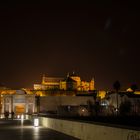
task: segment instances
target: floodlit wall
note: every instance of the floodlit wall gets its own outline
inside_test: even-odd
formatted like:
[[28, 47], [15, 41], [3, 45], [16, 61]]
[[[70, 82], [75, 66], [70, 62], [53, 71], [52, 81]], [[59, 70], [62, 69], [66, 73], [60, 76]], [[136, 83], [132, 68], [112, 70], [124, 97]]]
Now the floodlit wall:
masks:
[[90, 101], [94, 104], [94, 100], [92, 96], [88, 97], [82, 96], [84, 97], [70, 96], [47, 96], [45, 97], [41, 97], [40, 100], [40, 112], [52, 111], [56, 111], [59, 105], [60, 106], [70, 105], [72, 106], [87, 105], [89, 100]]
[[49, 118], [42, 118], [44, 117], [40, 118], [40, 123], [44, 126], [51, 129], [64, 133], [69, 135], [80, 139], [81, 140], [139, 140], [140, 138], [140, 131], [126, 129], [120, 128], [111, 127], [107, 126], [103, 126], [103, 125], [80, 122], [64, 120]]

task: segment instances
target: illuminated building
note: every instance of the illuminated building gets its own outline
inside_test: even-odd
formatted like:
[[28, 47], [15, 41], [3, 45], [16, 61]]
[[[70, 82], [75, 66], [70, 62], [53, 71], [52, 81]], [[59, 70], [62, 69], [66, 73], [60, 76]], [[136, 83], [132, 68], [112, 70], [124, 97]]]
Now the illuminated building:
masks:
[[63, 90], [76, 90], [77, 88], [77, 82], [70, 77], [68, 76], [67, 78], [62, 81], [60, 81], [60, 89]]
[[47, 90], [56, 89], [60, 89], [60, 81], [64, 80], [64, 78], [54, 77], [47, 77], [44, 75], [43, 75], [41, 84], [34, 84], [34, 89], [37, 90]]
[[10, 114], [13, 110], [15, 113], [15, 115], [27, 114], [31, 114], [36, 111], [35, 104], [35, 95], [33, 94], [26, 94], [26, 92], [22, 90], [8, 90], [4, 89], [6, 90], [1, 90], [0, 93], [1, 93], [0, 100], [1, 98], [0, 102], [1, 102], [0, 114], [4, 114], [4, 112], [9, 112]]
[[42, 83], [40, 84], [34, 84], [34, 90], [49, 90], [53, 89], [60, 90], [71, 90], [84, 91], [88, 91], [96, 89], [94, 87], [94, 80], [93, 78], [90, 82], [84, 81], [81, 80], [80, 76], [76, 75], [73, 71], [73, 74], [70, 75], [69, 73], [66, 78], [49, 77], [47, 77], [43, 75], [42, 79]]

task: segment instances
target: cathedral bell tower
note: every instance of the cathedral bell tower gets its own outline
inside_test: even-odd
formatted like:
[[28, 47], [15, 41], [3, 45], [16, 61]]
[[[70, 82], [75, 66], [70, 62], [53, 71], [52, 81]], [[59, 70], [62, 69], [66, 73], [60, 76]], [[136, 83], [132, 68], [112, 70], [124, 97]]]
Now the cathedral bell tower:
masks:
[[45, 84], [45, 78], [46, 78], [44, 73], [42, 79], [42, 84]]
[[95, 85], [94, 78], [92, 78], [89, 85], [90, 85], [89, 88], [89, 90], [95, 90]]

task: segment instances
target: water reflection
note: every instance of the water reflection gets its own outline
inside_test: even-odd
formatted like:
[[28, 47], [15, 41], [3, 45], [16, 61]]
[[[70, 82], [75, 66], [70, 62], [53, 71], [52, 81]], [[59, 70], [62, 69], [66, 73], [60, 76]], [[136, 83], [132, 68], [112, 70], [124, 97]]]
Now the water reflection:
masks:
[[39, 132], [39, 127], [34, 127], [33, 138], [35, 140], [39, 140], [39, 134], [40, 130]]

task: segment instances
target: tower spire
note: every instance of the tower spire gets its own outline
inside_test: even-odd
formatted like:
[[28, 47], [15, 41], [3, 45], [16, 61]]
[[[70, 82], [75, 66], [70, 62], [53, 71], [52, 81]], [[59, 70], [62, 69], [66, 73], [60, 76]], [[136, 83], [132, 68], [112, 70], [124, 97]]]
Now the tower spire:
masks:
[[45, 82], [45, 77], [46, 77], [44, 73], [42, 79], [42, 84], [46, 83]]

